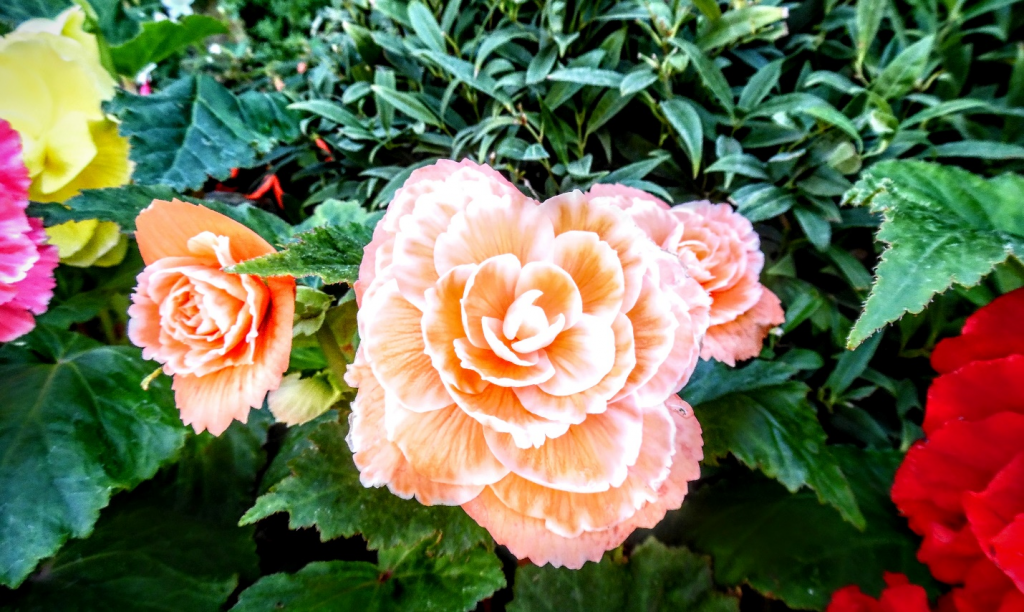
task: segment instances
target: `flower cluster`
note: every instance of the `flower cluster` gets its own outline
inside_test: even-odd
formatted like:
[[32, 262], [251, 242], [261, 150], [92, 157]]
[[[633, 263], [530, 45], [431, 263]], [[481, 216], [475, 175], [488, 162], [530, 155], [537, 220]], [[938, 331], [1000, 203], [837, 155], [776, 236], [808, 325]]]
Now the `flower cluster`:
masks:
[[[716, 324], [735, 322], [756, 306], [766, 292], [755, 279], [762, 261], [747, 254], [758, 247], [726, 209], [691, 236], [681, 228], [693, 211], [665, 212], [680, 229], [668, 228], [675, 241], [669, 248], [658, 223], [642, 223], [649, 200], [660, 213], [669, 208], [646, 194], [620, 186], [564, 194], [540, 203], [526, 197], [490, 167], [444, 161], [416, 171], [396, 194], [365, 252], [358, 282], [360, 349], [347, 381], [359, 390], [351, 416], [349, 440], [364, 486], [388, 486], [395, 494], [427, 504], [459, 504], [518, 557], [576, 568], [622, 542], [637, 527], [653, 527], [668, 510], [679, 507], [702, 458], [700, 428], [690, 408], [676, 395], [693, 372], [713, 313]], [[721, 350], [737, 359], [752, 355], [749, 347], [723, 343]], [[729, 297], [721, 307], [696, 278]], [[763, 330], [752, 325], [748, 344], [760, 346]], [[684, 244], [706, 243], [690, 253]]]
[[923, 429], [927, 438], [910, 449], [896, 476], [891, 497], [908, 520], [911, 528], [924, 538], [918, 556], [939, 580], [959, 586], [951, 594], [958, 612], [979, 612], [999, 610], [1024, 610], [1024, 323], [1024, 290], [1017, 290], [994, 301], [968, 318], [961, 336], [941, 341], [932, 355], [932, 365], [940, 374], [929, 390]]
[[860, 588], [854, 585], [837, 590], [833, 595], [826, 612], [930, 612], [926, 590], [921, 586], [910, 584], [909, 580], [904, 574], [885, 573], [884, 579], [887, 586], [877, 600], [863, 593]]
[[25, 211], [28, 203], [27, 191], [29, 184], [28, 172], [23, 164], [19, 136], [6, 121], [0, 120], [0, 342], [10, 341], [32, 330], [35, 325], [34, 316], [44, 312], [51, 298], [55, 284], [53, 271], [57, 264], [57, 249], [46, 245], [46, 238], [40, 219], [26, 217]]

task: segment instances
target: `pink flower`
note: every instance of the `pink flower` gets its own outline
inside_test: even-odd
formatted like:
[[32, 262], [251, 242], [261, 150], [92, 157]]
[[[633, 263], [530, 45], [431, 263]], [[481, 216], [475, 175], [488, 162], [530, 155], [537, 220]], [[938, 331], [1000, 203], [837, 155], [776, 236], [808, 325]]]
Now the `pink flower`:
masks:
[[624, 209], [655, 243], [665, 250], [678, 256], [688, 272], [711, 296], [710, 326], [704, 339], [701, 355], [702, 359], [716, 359], [732, 366], [738, 361], [754, 357], [760, 353], [764, 338], [770, 329], [784, 322], [784, 314], [779, 299], [758, 281], [764, 261], [758, 237], [749, 221], [726, 204], [712, 204], [706, 201], [670, 206], [661, 200], [643, 191], [617, 184], [597, 184], [586, 195], [592, 202], [607, 203]]
[[676, 396], [695, 367], [708, 316], [709, 297], [674, 258], [656, 247], [620, 208], [591, 202], [578, 191], [537, 204], [491, 168], [470, 162], [444, 161], [416, 171], [396, 194], [365, 252], [358, 283], [360, 348], [346, 379], [359, 390], [350, 419], [349, 443], [364, 486], [387, 486], [397, 495], [427, 504], [460, 505], [518, 557], [576, 568], [620, 544], [636, 527], [650, 527], [683, 501], [688, 482], [698, 477], [702, 443], [700, 428], [689, 407]]
[[25, 211], [28, 203], [27, 191], [30, 183], [27, 170], [23, 162], [19, 136], [6, 121], [0, 119], [0, 342], [10, 341], [31, 331], [35, 325], [34, 315], [45, 313], [55, 285], [53, 271], [58, 262], [57, 248], [46, 245], [46, 236], [40, 219], [26, 217]]

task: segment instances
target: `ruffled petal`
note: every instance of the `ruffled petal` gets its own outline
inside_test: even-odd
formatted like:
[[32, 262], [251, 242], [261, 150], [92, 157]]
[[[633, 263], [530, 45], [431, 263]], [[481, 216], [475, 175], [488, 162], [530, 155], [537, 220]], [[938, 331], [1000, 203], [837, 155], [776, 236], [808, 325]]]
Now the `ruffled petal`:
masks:
[[554, 241], [552, 262], [572, 276], [582, 300], [582, 312], [606, 323], [610, 323], [622, 309], [625, 292], [623, 269], [617, 254], [606, 242], [601, 241], [598, 235], [592, 232], [569, 231], [559, 235]]

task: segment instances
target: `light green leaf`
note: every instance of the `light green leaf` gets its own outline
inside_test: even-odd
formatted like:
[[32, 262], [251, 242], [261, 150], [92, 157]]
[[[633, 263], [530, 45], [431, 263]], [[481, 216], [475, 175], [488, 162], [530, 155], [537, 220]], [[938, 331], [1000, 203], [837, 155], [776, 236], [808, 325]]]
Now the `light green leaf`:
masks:
[[872, 212], [882, 213], [884, 219], [877, 238], [888, 245], [876, 270], [876, 281], [861, 316], [854, 325], [847, 342], [849, 348], [855, 347], [879, 329], [901, 317], [906, 312], [919, 313], [936, 293], [946, 290], [955, 283], [967, 287], [975, 285], [996, 265], [1011, 255], [1024, 255], [1024, 220], [1020, 216], [1019, 194], [1000, 188], [1003, 183], [996, 180], [986, 180], [962, 169], [917, 161], [887, 161], [872, 165], [844, 198], [855, 205], [867, 205]]
[[918, 80], [923, 77], [934, 42], [934, 36], [928, 36], [908, 47], [893, 59], [873, 81], [870, 89], [886, 100], [892, 100], [905, 95], [913, 90]]
[[668, 548], [652, 537], [633, 550], [626, 562], [618, 559], [616, 553], [609, 553], [598, 563], [588, 563], [578, 570], [531, 565], [519, 566], [514, 584], [514, 600], [508, 608], [511, 612], [648, 612], [658, 611], [739, 612], [739, 599], [716, 590], [710, 566], [706, 559], [684, 548]]
[[753, 155], [742, 153], [725, 155], [721, 157], [705, 170], [708, 172], [730, 172], [753, 178], [762, 179], [768, 178], [764, 163]]
[[407, 11], [409, 20], [417, 38], [435, 52], [443, 54], [446, 52], [444, 34], [433, 13], [428, 7], [418, 0], [409, 3]]
[[439, 550], [444, 554], [466, 551], [492, 541], [486, 531], [469, 518], [461, 508], [444, 506], [424, 506], [413, 500], [404, 500], [394, 495], [387, 488], [366, 488], [359, 482], [359, 473], [352, 460], [352, 454], [345, 441], [348, 415], [343, 413], [340, 422], [325, 422], [309, 435], [311, 447], [289, 463], [292, 475], [271, 487], [242, 518], [242, 524], [250, 524], [278, 512], [289, 512], [291, 529], [316, 526], [323, 540], [362, 534], [372, 549], [400, 546], [412, 547], [427, 536], [440, 539]]
[[534, 56], [527, 68], [526, 77], [526, 84], [531, 85], [539, 83], [546, 78], [553, 68], [558, 57], [558, 46], [551, 40], [542, 45], [536, 56]]
[[712, 20], [709, 26], [698, 37], [696, 43], [701, 50], [708, 51], [719, 49], [735, 43], [746, 37], [754, 34], [763, 28], [784, 19], [788, 16], [788, 9], [783, 7], [760, 5], [752, 5], [728, 11], [719, 18]]
[[859, 73], [871, 45], [876, 38], [888, 4], [888, 0], [857, 0], [855, 14], [857, 56], [856, 57], [856, 68]]
[[566, 82], [579, 84], [613, 88], [618, 88], [623, 80], [623, 75], [614, 71], [596, 68], [579, 67], [577, 68], [568, 67], [555, 70], [547, 75], [547, 80]]
[[133, 77], [150, 63], [158, 63], [179, 53], [191, 46], [202, 43], [208, 36], [228, 33], [227, 25], [213, 18], [203, 15], [188, 15], [176, 23], [168, 20], [162, 21], [148, 21], [143, 23], [141, 33], [130, 41], [110, 49], [111, 56], [115, 67], [120, 74]]
[[321, 226], [295, 235], [298, 242], [288, 244], [284, 250], [248, 260], [231, 267], [227, 271], [240, 274], [253, 274], [263, 276], [280, 276], [284, 275], [296, 277], [317, 276], [327, 284], [344, 283], [353, 284], [358, 277], [358, 270], [364, 246], [369, 243], [372, 236], [372, 228], [360, 223], [349, 223], [341, 226], [331, 225]]
[[631, 72], [624, 77], [620, 85], [620, 95], [627, 96], [642, 91], [658, 80], [658, 76], [652, 69], [646, 68]]
[[885, 571], [907, 574], [911, 583], [925, 586], [935, 596], [937, 587], [927, 568], [915, 559], [921, 538], [913, 535], [889, 498], [894, 473], [903, 456], [899, 451], [863, 451], [848, 447], [836, 447], [831, 450], [849, 481], [865, 516], [867, 528], [862, 532], [843, 520], [832, 508], [820, 505], [810, 491], [792, 492], [754, 473], [739, 474], [702, 488], [688, 496], [679, 513], [662, 523], [655, 533], [673, 543], [681, 537], [690, 547], [713, 556], [716, 581], [726, 585], [748, 584], [764, 595], [783, 600], [791, 609], [821, 609], [827, 606], [834, 590], [854, 584], [876, 597], [885, 585], [881, 577]]
[[372, 91], [400, 111], [410, 117], [436, 127], [443, 128], [443, 124], [436, 114], [432, 111], [414, 95], [396, 90], [382, 85], [372, 85]]
[[155, 380], [147, 392], [139, 384], [153, 369], [136, 348], [104, 346], [81, 335], [40, 327], [16, 344], [10, 343], [0, 348], [0, 379], [5, 380], [0, 396], [0, 510], [0, 584], [17, 587], [41, 559], [51, 555], [69, 538], [86, 537], [114, 491], [131, 488], [154, 475], [159, 467], [181, 449], [185, 436], [166, 378]]
[[326, 412], [341, 399], [341, 392], [336, 383], [332, 382], [333, 374], [329, 371], [324, 371], [303, 379], [298, 372], [284, 376], [279, 388], [269, 393], [267, 399], [268, 408], [278, 422], [291, 426], [303, 424], [312, 420]]
[[209, 176], [222, 180], [227, 179], [233, 168], [247, 168], [256, 164], [255, 144], [257, 137], [244, 122], [237, 98], [209, 75], [201, 74], [178, 80], [159, 92], [144, 97], [120, 92], [108, 106], [121, 120], [120, 133], [128, 137], [131, 145], [130, 158], [137, 164], [132, 177], [141, 184], [163, 184], [179, 190], [200, 188]]
[[309, 100], [311, 101], [297, 102], [289, 105], [288, 109], [308, 112], [318, 115], [338, 124], [350, 129], [355, 133], [368, 139], [373, 137], [359, 117], [344, 107], [326, 100]]
[[836, 508], [846, 520], [860, 529], [864, 528], [865, 520], [844, 474], [826, 442], [826, 435], [819, 422], [815, 410], [806, 399], [809, 389], [805, 384], [790, 379], [798, 370], [786, 364], [756, 360], [744, 367], [735, 369], [718, 362], [701, 362], [691, 381], [684, 390], [683, 397], [692, 405], [703, 429], [705, 461], [716, 461], [731, 453], [751, 469], [758, 469], [795, 492], [805, 486], [815, 491], [820, 501]]
[[934, 154], [938, 157], [954, 157], [997, 160], [1024, 159], [1024, 147], [1016, 144], [992, 141], [972, 140], [963, 140], [937, 145], [934, 150]]
[[372, 612], [406, 611], [413, 612], [460, 612], [474, 609], [477, 603], [506, 585], [500, 561], [493, 553], [480, 546], [455, 554], [437, 555], [429, 538], [408, 547], [403, 546], [379, 551], [377, 565], [360, 561], [332, 561], [311, 563], [294, 574], [275, 574], [264, 577], [241, 594], [231, 612], [274, 612], [284, 609], [296, 612], [324, 611], [325, 602], [330, 602], [330, 609]]
[[699, 172], [703, 154], [703, 129], [699, 114], [690, 102], [682, 98], [674, 98], [660, 102], [660, 107], [671, 125], [678, 135], [685, 151], [691, 162], [692, 175], [695, 179]]

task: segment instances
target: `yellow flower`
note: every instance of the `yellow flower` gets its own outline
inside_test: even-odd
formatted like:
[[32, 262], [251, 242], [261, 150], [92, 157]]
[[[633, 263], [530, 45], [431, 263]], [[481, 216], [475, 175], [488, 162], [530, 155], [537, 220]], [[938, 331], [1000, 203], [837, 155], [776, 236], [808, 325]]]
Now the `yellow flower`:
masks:
[[121, 263], [127, 252], [128, 242], [127, 237], [120, 232], [119, 226], [115, 223], [93, 219], [82, 221], [71, 221], [46, 229], [50, 245], [57, 245], [61, 263], [77, 267], [87, 267], [91, 266], [108, 267]]
[[22, 137], [25, 163], [32, 179], [30, 199], [41, 202], [63, 202], [84, 189], [119, 186], [128, 182], [130, 175], [127, 141], [118, 135], [116, 125], [102, 111], [102, 103], [113, 96], [115, 83], [100, 63], [99, 49], [95, 37], [83, 30], [85, 15], [79, 7], [72, 7], [53, 20], [39, 19], [29, 20], [0, 40], [0, 83], [4, 83], [0, 103], [0, 118], [7, 120]]

